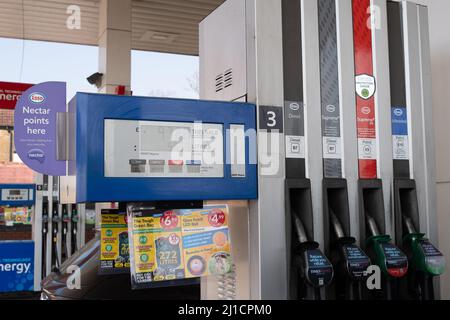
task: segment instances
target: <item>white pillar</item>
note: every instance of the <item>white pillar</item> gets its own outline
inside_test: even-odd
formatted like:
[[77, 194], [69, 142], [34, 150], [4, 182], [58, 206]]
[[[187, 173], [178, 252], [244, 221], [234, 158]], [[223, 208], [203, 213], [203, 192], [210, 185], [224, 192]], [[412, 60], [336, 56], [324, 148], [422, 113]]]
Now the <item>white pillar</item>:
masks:
[[129, 92], [131, 83], [131, 42], [132, 38], [131, 33], [131, 0], [100, 0], [99, 28], [99, 72], [103, 74], [103, 78], [99, 92], [103, 93], [114, 94], [117, 86], [121, 85], [126, 87]]

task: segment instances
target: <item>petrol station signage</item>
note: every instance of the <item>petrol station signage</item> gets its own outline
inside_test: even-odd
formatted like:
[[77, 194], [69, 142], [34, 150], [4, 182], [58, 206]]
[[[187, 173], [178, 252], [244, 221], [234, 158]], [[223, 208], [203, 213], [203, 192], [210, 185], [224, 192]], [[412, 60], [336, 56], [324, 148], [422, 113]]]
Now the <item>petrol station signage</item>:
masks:
[[377, 157], [378, 159], [375, 105], [376, 81], [374, 76], [372, 30], [366, 25], [370, 18], [367, 8], [370, 8], [370, 0], [362, 0], [360, 1], [353, 1], [354, 30], [355, 64], [355, 83], [357, 114], [357, 127], [359, 158], [359, 175], [361, 179], [377, 179]]
[[58, 113], [65, 113], [66, 109], [66, 83], [62, 82], [46, 82], [33, 86], [25, 91], [17, 103], [14, 116], [15, 132], [14, 139], [16, 150], [20, 158], [28, 167], [37, 172], [48, 175], [59, 176], [65, 175], [66, 162], [57, 160], [57, 123]]
[[7, 109], [11, 110], [15, 109], [17, 103], [23, 93], [23, 92], [27, 90], [33, 86], [32, 84], [23, 83], [5, 82], [0, 82], [0, 109]]
[[5, 241], [0, 243], [0, 293], [34, 291], [34, 242], [30, 241]]

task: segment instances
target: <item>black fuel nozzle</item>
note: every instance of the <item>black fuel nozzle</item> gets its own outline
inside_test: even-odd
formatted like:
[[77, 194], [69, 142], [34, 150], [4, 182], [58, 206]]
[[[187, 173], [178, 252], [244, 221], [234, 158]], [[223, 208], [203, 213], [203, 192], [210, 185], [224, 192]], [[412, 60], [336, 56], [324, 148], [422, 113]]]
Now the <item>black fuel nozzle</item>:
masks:
[[300, 272], [302, 273], [301, 278], [306, 280], [306, 281], [312, 288], [319, 289], [328, 286], [331, 282], [333, 278], [334, 272], [332, 265], [325, 255], [321, 251], [317, 242], [310, 240], [302, 222], [298, 216], [294, 212], [293, 219], [294, 225], [297, 237], [299, 243], [296, 251], [299, 255], [301, 259], [301, 264]]
[[367, 216], [367, 226], [372, 237], [376, 237], [381, 235], [376, 221], [375, 220], [372, 216]]
[[302, 222], [298, 216], [294, 215], [294, 223], [296, 232], [300, 245], [310, 242], [307, 235], [306, 231]]
[[346, 237], [345, 233], [337, 217], [331, 209], [330, 210], [330, 218], [333, 229], [335, 233], [335, 235], [338, 240]]
[[42, 213], [42, 231], [43, 233], [47, 233], [48, 227], [49, 217], [47, 209], [44, 202], [44, 205]]
[[52, 216], [52, 222], [55, 223], [59, 223], [61, 220], [59, 216], [58, 215], [58, 214], [55, 215], [54, 213]]
[[338, 218], [330, 208], [330, 219], [336, 238], [341, 260], [341, 268], [343, 264], [343, 268], [340, 272], [344, 272], [351, 280], [362, 281], [367, 278], [366, 271], [371, 264], [371, 260], [367, 255], [360, 247], [356, 245], [356, 239], [346, 235]]
[[48, 212], [46, 206], [44, 206], [42, 213], [42, 222], [44, 223], [48, 223], [49, 215], [48, 217]]

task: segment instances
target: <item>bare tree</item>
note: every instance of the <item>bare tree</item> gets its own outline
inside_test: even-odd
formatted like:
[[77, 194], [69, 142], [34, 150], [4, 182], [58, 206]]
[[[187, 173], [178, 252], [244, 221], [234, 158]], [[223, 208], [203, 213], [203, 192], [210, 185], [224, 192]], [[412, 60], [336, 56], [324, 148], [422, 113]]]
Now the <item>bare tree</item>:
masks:
[[177, 98], [178, 96], [177, 92], [176, 91], [162, 90], [158, 89], [154, 89], [149, 92], [148, 95], [153, 97], [170, 98]]
[[197, 70], [196, 72], [191, 75], [191, 76], [187, 78], [188, 85], [190, 90], [191, 90], [198, 95], [200, 94], [199, 81], [199, 73]]

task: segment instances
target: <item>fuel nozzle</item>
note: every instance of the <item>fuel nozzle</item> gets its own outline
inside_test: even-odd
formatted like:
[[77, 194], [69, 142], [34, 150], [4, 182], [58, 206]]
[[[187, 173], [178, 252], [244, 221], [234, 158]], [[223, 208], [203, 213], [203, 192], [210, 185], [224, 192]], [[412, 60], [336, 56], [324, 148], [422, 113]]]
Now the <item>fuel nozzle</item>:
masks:
[[69, 223], [71, 219], [70, 218], [68, 214], [67, 208], [64, 205], [63, 210], [62, 219], [64, 220], [61, 220], [65, 223]]
[[74, 209], [73, 207], [72, 212], [71, 218], [73, 223], [77, 223], [79, 218], [78, 215], [78, 213], [75, 207]]
[[338, 240], [346, 237], [345, 233], [339, 220], [335, 214], [331, 209], [330, 212], [330, 216], [331, 224], [335, 233], [335, 235]]
[[369, 231], [371, 235], [371, 236], [376, 237], [381, 235], [379, 230], [378, 227], [377, 223], [373, 217], [371, 216], [367, 216], [367, 224]]
[[[358, 281], [362, 281], [366, 279], [365, 272], [371, 263], [370, 259], [360, 247], [356, 245], [356, 239], [352, 237], [347, 236], [336, 214], [330, 209], [330, 220], [332, 228], [334, 231], [337, 243], [337, 247], [341, 260], [339, 265], [344, 267], [337, 269], [341, 272], [344, 272], [349, 279]], [[357, 296], [354, 293], [352, 297]]]
[[48, 214], [47, 208], [48, 207], [44, 206], [42, 214], [42, 221], [43, 223], [47, 223], [48, 221], [48, 217], [49, 219]]
[[309, 240], [306, 231], [302, 222], [298, 216], [294, 214], [294, 223], [298, 239], [300, 244], [304, 244], [309, 242]]
[[445, 258], [441, 252], [427, 239], [424, 233], [417, 232], [414, 224], [411, 218], [403, 216], [403, 219], [407, 234], [404, 239], [405, 243], [407, 243], [412, 253], [412, 263], [415, 269], [424, 273], [430, 276], [438, 276], [443, 274], [445, 270], [445, 264], [446, 266]]
[[42, 214], [42, 229], [44, 233], [47, 233], [47, 229], [48, 225], [49, 217], [46, 205], [45, 206], [45, 202], [44, 204]]
[[368, 246], [372, 248], [376, 256], [376, 264], [380, 267], [383, 272], [391, 278], [400, 278], [406, 275], [408, 268], [408, 261], [407, 257], [398, 247], [391, 243], [391, 237], [388, 235], [380, 233], [377, 223], [372, 215], [366, 214], [367, 227], [371, 236], [368, 239]]
[[417, 232], [413, 222], [411, 218], [409, 217], [405, 217], [404, 215], [403, 220], [404, 224], [409, 235], [410, 234], [417, 234]]
[[[318, 290], [323, 287], [328, 286], [332, 281], [334, 274], [333, 266], [327, 258], [321, 251], [317, 242], [310, 240], [303, 224], [299, 216], [294, 213], [293, 218], [294, 225], [296, 232], [299, 245], [297, 249], [297, 254], [301, 261], [301, 265], [300, 269], [301, 276], [300, 278], [305, 279], [310, 286]], [[316, 292], [318, 299], [320, 299], [320, 293]]]

